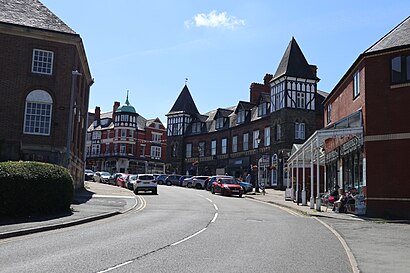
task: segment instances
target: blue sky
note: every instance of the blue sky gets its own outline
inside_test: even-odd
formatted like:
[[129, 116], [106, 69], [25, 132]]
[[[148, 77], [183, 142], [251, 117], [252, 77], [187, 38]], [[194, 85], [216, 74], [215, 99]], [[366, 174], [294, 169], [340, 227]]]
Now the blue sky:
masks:
[[266, 73], [274, 74], [282, 56], [293, 35], [309, 63], [318, 65], [319, 90], [330, 92], [358, 56], [403, 20], [410, 15], [410, 1], [348, 0], [341, 1], [323, 0], [310, 1], [242, 0], [212, 0], [208, 1], [180, 0], [167, 1], [163, 0], [85, 0], [40, 0], [53, 12], [82, 37], [92, 75], [95, 80], [90, 97], [90, 110], [100, 105], [102, 112], [111, 111], [114, 100], [124, 103], [128, 89], [130, 102], [139, 114], [148, 119], [159, 117], [166, 124], [165, 114], [168, 113], [188, 78], [187, 84], [200, 112], [204, 113], [214, 109], [236, 105], [239, 100], [249, 101], [249, 87], [252, 82], [262, 82]]

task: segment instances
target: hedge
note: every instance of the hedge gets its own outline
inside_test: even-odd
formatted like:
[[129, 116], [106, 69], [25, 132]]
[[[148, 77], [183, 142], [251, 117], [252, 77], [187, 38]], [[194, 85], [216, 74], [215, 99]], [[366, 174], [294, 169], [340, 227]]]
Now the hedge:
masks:
[[0, 162], [0, 216], [15, 216], [44, 215], [69, 211], [74, 191], [73, 180], [67, 168], [47, 163], [24, 161], [9, 161], [7, 162]]

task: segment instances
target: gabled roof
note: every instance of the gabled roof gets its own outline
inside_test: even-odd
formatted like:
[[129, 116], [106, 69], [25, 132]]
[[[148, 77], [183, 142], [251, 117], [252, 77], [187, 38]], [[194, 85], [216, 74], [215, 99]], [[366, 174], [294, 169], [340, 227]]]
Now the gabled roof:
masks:
[[278, 78], [282, 76], [291, 76], [301, 78], [318, 80], [318, 79], [312, 69], [312, 65], [309, 65], [305, 57], [293, 36], [283, 56], [274, 76], [273, 80]]
[[215, 117], [219, 115], [220, 116], [225, 117], [229, 117], [229, 115], [233, 112], [236, 107], [237, 106], [232, 106], [234, 107], [224, 108], [218, 108], [216, 112]]
[[250, 103], [251, 102], [240, 101], [239, 102], [235, 110], [235, 113], [239, 112], [237, 111], [244, 109], [242, 110], [249, 111], [253, 106], [254, 108], [254, 104]]
[[378, 51], [385, 50], [397, 47], [406, 46], [410, 45], [410, 16], [403, 21], [373, 45], [363, 53], [370, 53]]
[[185, 85], [177, 99], [170, 111], [167, 115], [179, 113], [185, 113], [195, 115], [199, 114], [199, 112], [188, 89], [189, 88]]
[[75, 32], [38, 0], [0, 0], [0, 22], [36, 28], [60, 32], [71, 34], [76, 34]]

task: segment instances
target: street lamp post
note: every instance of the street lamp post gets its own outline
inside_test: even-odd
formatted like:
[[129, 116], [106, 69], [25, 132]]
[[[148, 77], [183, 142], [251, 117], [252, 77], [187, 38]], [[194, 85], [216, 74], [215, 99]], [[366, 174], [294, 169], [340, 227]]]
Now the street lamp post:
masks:
[[260, 168], [259, 164], [260, 165], [259, 161], [261, 157], [260, 158], [259, 147], [261, 140], [262, 139], [258, 138], [256, 139], [257, 143], [258, 157], [259, 158], [257, 162], [257, 178], [255, 182], [255, 192], [259, 193], [260, 192], [259, 188], [260, 172]]

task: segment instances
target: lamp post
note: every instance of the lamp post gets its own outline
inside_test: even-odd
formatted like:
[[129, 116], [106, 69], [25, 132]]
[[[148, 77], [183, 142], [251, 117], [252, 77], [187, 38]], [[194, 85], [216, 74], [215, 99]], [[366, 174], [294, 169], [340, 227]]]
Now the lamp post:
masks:
[[259, 162], [261, 157], [260, 156], [259, 151], [259, 147], [261, 140], [262, 139], [258, 138], [256, 140], [257, 143], [258, 157], [259, 158], [257, 162], [257, 178], [255, 182], [255, 192], [259, 193], [260, 192], [259, 188], [260, 172], [260, 165], [259, 167], [260, 163]]

